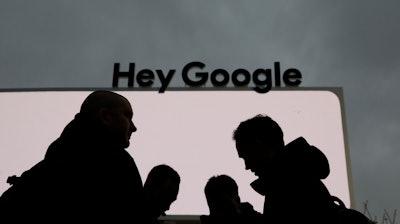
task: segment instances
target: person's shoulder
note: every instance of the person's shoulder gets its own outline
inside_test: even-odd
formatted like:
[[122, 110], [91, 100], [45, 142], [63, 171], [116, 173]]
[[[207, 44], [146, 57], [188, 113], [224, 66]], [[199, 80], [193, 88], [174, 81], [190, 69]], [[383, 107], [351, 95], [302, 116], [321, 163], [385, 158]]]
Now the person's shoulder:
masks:
[[263, 214], [254, 209], [253, 205], [248, 202], [242, 202], [241, 204], [241, 208], [242, 214], [245, 218], [249, 220], [249, 221], [252, 220], [255, 222], [261, 221], [263, 216], [261, 215]]
[[297, 138], [292, 141], [285, 146], [286, 149], [291, 149], [301, 147], [309, 147], [310, 145], [304, 137], [301, 136]]
[[368, 218], [363, 214], [355, 209], [346, 208], [338, 211], [334, 219], [334, 223], [348, 223], [367, 224], [373, 224], [376, 222], [374, 222]]
[[248, 213], [248, 214], [251, 213], [260, 213], [256, 211], [251, 203], [247, 202], [242, 202], [240, 205], [243, 212]]
[[212, 218], [208, 215], [201, 215], [200, 218], [200, 223], [203, 224], [210, 224], [214, 223]]

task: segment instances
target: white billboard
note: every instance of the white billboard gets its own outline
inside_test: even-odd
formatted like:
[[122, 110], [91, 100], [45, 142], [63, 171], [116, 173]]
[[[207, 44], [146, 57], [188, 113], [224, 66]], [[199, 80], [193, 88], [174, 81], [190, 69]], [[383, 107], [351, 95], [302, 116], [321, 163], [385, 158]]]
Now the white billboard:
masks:
[[[178, 199], [172, 205], [167, 215], [200, 215], [209, 213], [203, 189], [208, 179], [214, 175], [227, 174], [237, 181], [242, 201], [250, 202], [256, 210], [262, 212], [263, 204], [263, 197], [254, 192], [249, 185], [256, 178], [250, 171], [246, 171], [242, 160], [238, 157], [231, 134], [241, 121], [259, 114], [267, 114], [280, 124], [284, 133], [285, 144], [300, 136], [324, 152], [330, 162], [331, 172], [329, 176], [324, 182], [332, 194], [342, 199], [347, 206], [352, 207], [352, 189], [350, 163], [348, 155], [342, 88], [276, 88], [264, 94], [249, 90], [169, 90], [163, 93], [151, 91], [115, 90], [131, 102], [134, 114], [133, 121], [139, 130], [131, 136], [131, 145], [127, 150], [135, 159], [143, 181], [153, 166], [164, 163], [169, 165], [179, 172], [182, 180]], [[24, 90], [0, 91], [0, 195], [10, 186], [6, 182], [7, 176], [18, 175], [43, 159], [48, 145], [59, 136], [65, 126], [79, 110], [81, 104], [85, 98], [93, 89], [68, 89], [64, 90]]]

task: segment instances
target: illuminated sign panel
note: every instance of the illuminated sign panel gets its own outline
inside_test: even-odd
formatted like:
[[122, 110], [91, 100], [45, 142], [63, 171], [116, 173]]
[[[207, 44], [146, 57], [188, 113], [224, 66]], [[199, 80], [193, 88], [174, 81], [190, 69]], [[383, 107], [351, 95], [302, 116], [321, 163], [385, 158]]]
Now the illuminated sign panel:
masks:
[[[280, 124], [284, 133], [285, 144], [302, 135], [311, 144], [322, 150], [330, 161], [331, 173], [324, 182], [332, 194], [342, 199], [347, 206], [352, 206], [351, 172], [348, 154], [342, 92], [340, 88], [320, 88], [312, 89], [300, 88], [290, 89], [273, 89], [266, 94], [260, 94], [250, 90], [225, 90], [221, 91], [209, 90], [196, 91], [190, 90], [167, 91], [161, 94], [155, 91], [116, 91], [131, 101], [134, 113], [133, 121], [139, 130], [131, 136], [131, 145], [127, 150], [135, 159], [143, 181], [152, 167], [164, 163], [170, 165], [180, 173], [182, 180], [178, 199], [172, 205], [167, 215], [195, 215], [208, 214], [208, 209], [203, 189], [208, 179], [213, 175], [228, 174], [237, 181], [242, 201], [250, 202], [256, 210], [262, 211], [263, 198], [251, 189], [249, 185], [256, 178], [250, 171], [246, 171], [243, 162], [237, 155], [232, 133], [240, 122], [257, 114], [267, 114]], [[79, 110], [81, 104], [92, 89], [76, 90], [6, 91], [0, 92], [0, 124], [0, 194], [10, 186], [5, 182], [8, 176], [19, 175], [42, 159], [49, 144], [59, 136], [65, 126]]]

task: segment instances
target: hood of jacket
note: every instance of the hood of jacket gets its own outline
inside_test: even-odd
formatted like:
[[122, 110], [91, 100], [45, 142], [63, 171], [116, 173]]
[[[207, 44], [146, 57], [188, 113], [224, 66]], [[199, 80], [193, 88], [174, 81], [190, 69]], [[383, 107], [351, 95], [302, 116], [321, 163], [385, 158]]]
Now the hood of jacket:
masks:
[[119, 150], [113, 148], [110, 142], [107, 141], [108, 137], [107, 139], [105, 128], [101, 123], [82, 114], [79, 113], [75, 115], [73, 120], [69, 122], [63, 130], [60, 136], [54, 141], [49, 146], [45, 155], [45, 159], [49, 160], [55, 159], [75, 157], [84, 157], [87, 155], [93, 155], [93, 153], [100, 153], [105, 150]]
[[330, 170], [329, 161], [323, 152], [316, 147], [309, 144], [303, 137], [299, 137], [286, 145], [279, 153], [272, 171], [272, 177], [260, 177], [250, 184], [253, 189], [261, 195], [265, 195], [265, 187], [268, 183], [267, 179], [269, 180], [273, 180], [281, 178], [290, 178], [302, 180], [307, 179], [324, 179], [329, 176]]

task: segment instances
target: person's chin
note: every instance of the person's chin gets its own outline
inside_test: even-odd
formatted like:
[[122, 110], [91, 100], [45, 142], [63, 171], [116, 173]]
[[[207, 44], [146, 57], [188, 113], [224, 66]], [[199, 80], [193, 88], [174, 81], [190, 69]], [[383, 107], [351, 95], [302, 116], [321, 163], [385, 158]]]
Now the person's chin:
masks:
[[130, 144], [129, 141], [123, 141], [125, 142], [120, 142], [119, 147], [120, 145], [120, 147], [125, 149], [129, 147]]
[[259, 170], [257, 170], [253, 172], [255, 176], [259, 177], [263, 176], [263, 172]]
[[164, 212], [159, 212], [161, 211], [157, 212], [154, 214], [154, 217], [158, 218], [166, 215], [165, 214]]
[[125, 143], [123, 148], [125, 148], [125, 149], [129, 147], [130, 143], [128, 142], [126, 143]]
[[130, 136], [125, 139], [126, 148], [130, 146]]

